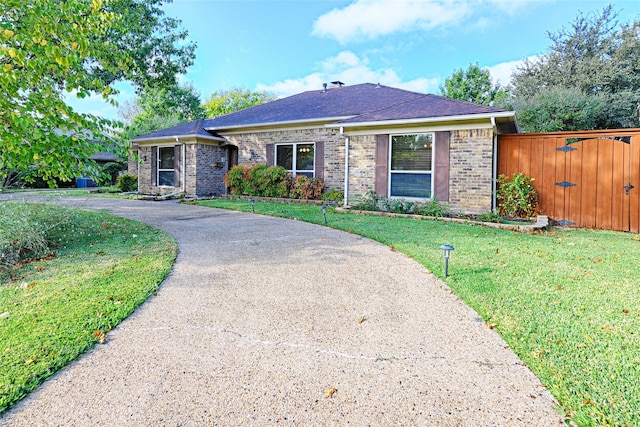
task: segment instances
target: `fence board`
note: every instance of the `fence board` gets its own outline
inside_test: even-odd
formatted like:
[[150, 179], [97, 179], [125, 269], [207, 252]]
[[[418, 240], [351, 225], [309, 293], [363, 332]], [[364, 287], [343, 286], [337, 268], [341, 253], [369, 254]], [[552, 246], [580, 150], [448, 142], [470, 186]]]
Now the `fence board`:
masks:
[[635, 187], [629, 191], [630, 202], [629, 215], [629, 230], [636, 233], [640, 232], [640, 135], [636, 135], [631, 137], [630, 152], [630, 180], [627, 184], [631, 183]]
[[[554, 220], [567, 219], [579, 227], [612, 229], [625, 231], [640, 232], [640, 129], [619, 129], [611, 130], [533, 134], [501, 135], [498, 139], [498, 173], [510, 176], [520, 171], [534, 178], [533, 184], [539, 194], [540, 211]], [[567, 138], [581, 138], [570, 146], [576, 151], [563, 152], [556, 149], [565, 145]], [[611, 136], [631, 136], [631, 143], [614, 140]], [[563, 187], [555, 184], [564, 181], [575, 183], [575, 186]], [[627, 195], [623, 187], [629, 184], [634, 186]]]

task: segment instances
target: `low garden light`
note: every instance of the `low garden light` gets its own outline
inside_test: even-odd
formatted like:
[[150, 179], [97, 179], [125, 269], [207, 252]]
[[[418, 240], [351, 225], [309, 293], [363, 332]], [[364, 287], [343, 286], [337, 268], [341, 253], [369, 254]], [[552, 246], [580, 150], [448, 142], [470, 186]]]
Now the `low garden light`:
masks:
[[321, 205], [321, 209], [324, 219], [325, 226], [327, 223], [326, 208], [327, 207], [323, 205], [322, 207]]
[[251, 205], [252, 213], [255, 213], [255, 201], [252, 197], [249, 201]]
[[451, 255], [451, 251], [455, 249], [454, 248], [453, 246], [448, 244], [444, 244], [439, 248], [443, 251], [443, 255], [445, 262], [445, 278], [448, 277], [448, 265], [449, 259]]

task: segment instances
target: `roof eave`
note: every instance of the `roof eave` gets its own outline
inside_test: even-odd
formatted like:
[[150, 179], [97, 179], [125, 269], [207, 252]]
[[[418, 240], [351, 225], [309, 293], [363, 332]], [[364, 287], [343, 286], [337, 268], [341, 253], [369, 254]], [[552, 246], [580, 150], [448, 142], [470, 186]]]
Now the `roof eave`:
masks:
[[185, 134], [187, 135], [172, 135], [155, 137], [147, 138], [136, 138], [132, 139], [132, 143], [136, 144], [142, 142], [152, 142], [164, 140], [187, 139], [199, 139], [215, 141], [222, 142], [226, 141], [226, 138], [210, 135]]
[[332, 122], [349, 119], [358, 116], [356, 115], [351, 115], [349, 116], [342, 116], [321, 118], [305, 119], [274, 122], [263, 122], [247, 124], [220, 126], [213, 126], [205, 127], [204, 129], [209, 132], [216, 131], [229, 131], [246, 128], [273, 127], [293, 126], [308, 123], [313, 123]]
[[336, 122], [327, 124], [326, 127], [331, 128], [367, 127], [374, 126], [388, 126], [401, 125], [405, 124], [410, 125], [422, 123], [431, 123], [447, 121], [462, 121], [497, 118], [508, 118], [513, 117], [515, 121], [515, 112], [509, 111], [499, 112], [474, 114], [445, 116], [431, 117], [408, 119], [384, 120], [379, 121], [359, 122], [344, 123]]

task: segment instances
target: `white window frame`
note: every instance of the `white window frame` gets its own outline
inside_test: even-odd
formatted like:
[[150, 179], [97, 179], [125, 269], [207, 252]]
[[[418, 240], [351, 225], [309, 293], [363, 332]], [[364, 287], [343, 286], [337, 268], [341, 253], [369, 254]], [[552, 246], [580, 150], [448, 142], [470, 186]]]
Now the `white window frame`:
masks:
[[[432, 200], [434, 193], [434, 182], [435, 184], [433, 169], [434, 165], [435, 141], [435, 132], [414, 132], [412, 133], [407, 133], [389, 134], [389, 141], [388, 163], [387, 167], [388, 173], [387, 192], [387, 196], [391, 198], [395, 198], [421, 201], [426, 200]], [[425, 170], [414, 170], [394, 171], [391, 169], [393, 148], [393, 137], [412, 135], [419, 135], [422, 134], [431, 134], [431, 169], [427, 171]], [[429, 175], [431, 176], [430, 185], [430, 189], [429, 189], [431, 197], [422, 197], [400, 196], [391, 195], [392, 188], [391, 184], [392, 174], [418, 174]]]
[[[158, 187], [175, 187], [175, 168], [176, 162], [175, 155], [175, 145], [163, 145], [157, 147], [156, 172], [156, 180]], [[161, 162], [161, 158], [160, 151], [168, 148], [174, 150], [173, 154], [174, 158], [173, 169], [161, 169], [160, 166]], [[169, 186], [160, 184], [160, 172], [173, 172], [173, 185]]]
[[[278, 148], [282, 146], [293, 146], [292, 169], [287, 171], [291, 173], [295, 177], [299, 174], [304, 174], [312, 172], [312, 177], [315, 177], [315, 170], [316, 166], [315, 161], [316, 148], [314, 142], [297, 142], [295, 143], [279, 143], [275, 144], [274, 149], [274, 165], [278, 166]], [[297, 170], [297, 145], [312, 145], [313, 149], [313, 167], [311, 171], [307, 170]]]

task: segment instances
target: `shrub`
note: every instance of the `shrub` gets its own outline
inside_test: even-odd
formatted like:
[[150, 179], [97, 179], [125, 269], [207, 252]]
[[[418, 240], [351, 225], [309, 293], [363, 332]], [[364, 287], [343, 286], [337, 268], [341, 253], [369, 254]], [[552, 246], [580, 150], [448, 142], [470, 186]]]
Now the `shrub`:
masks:
[[269, 167], [263, 164], [250, 167], [236, 165], [224, 177], [226, 185], [232, 195], [240, 195], [264, 197], [285, 197], [288, 195], [287, 176], [287, 171], [283, 167], [277, 166]]
[[498, 200], [498, 207], [500, 214], [507, 217], [520, 218], [528, 218], [534, 216], [538, 210], [538, 196], [537, 192], [531, 183], [534, 179], [522, 173], [515, 173], [510, 180], [506, 175], [502, 174], [498, 177], [498, 191], [496, 196]]
[[124, 169], [123, 164], [115, 162], [108, 162], [101, 167], [101, 171], [103, 175], [102, 179], [99, 181], [103, 185], [114, 185], [117, 181], [118, 176]]
[[503, 219], [498, 213], [494, 212], [488, 212], [477, 215], [477, 220], [484, 222], [498, 223], [502, 223]]
[[55, 209], [50, 206], [24, 203], [3, 203], [0, 207], [0, 267], [7, 268], [12, 266], [23, 260], [33, 258], [38, 258], [51, 254], [53, 242], [50, 235], [52, 230], [68, 220], [59, 209]]
[[116, 186], [120, 191], [125, 192], [130, 192], [138, 190], [138, 177], [134, 175], [126, 174], [118, 176], [116, 182]]
[[388, 212], [395, 213], [402, 213], [404, 214], [412, 212], [414, 207], [416, 203], [411, 201], [407, 201], [403, 199], [391, 198], [382, 197], [378, 199], [382, 208], [382, 209]]
[[352, 207], [357, 210], [374, 211], [379, 211], [379, 198], [373, 190], [368, 190]]
[[322, 196], [322, 200], [329, 201], [335, 201], [339, 202], [343, 200], [344, 198], [344, 193], [337, 189], [329, 189], [323, 193]]
[[320, 178], [310, 178], [303, 175], [299, 175], [294, 178], [296, 179], [289, 178], [290, 186], [290, 190], [289, 194], [291, 198], [300, 199], [306, 199], [310, 200], [321, 199], [324, 186], [324, 181]]
[[437, 197], [434, 196], [430, 201], [423, 203], [417, 204], [413, 209], [415, 214], [419, 215], [435, 217], [440, 217], [449, 216], [451, 212], [450, 206], [443, 202], [438, 201]]

